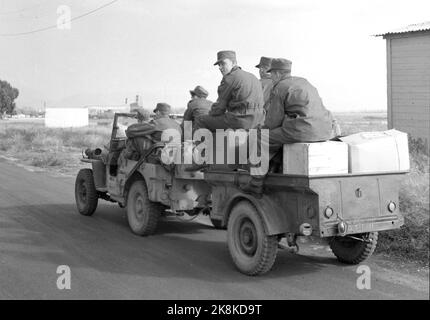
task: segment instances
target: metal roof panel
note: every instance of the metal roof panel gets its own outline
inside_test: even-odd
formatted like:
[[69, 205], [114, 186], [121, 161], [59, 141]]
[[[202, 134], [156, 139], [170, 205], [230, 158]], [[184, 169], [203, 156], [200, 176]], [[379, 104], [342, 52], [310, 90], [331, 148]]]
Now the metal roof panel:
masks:
[[430, 20], [426, 22], [420, 23], [408, 25], [408, 26], [389, 31], [382, 33], [374, 35], [376, 36], [386, 36], [392, 34], [397, 34], [415, 32], [426, 31], [430, 31]]

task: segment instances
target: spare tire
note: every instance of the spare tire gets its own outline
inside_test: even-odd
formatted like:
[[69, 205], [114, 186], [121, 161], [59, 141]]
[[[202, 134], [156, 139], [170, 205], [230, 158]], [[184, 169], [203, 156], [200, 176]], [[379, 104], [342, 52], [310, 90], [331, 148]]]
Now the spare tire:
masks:
[[343, 263], [350, 264], [358, 264], [365, 260], [372, 255], [376, 247], [378, 238], [378, 232], [371, 232], [367, 233], [352, 235], [355, 238], [352, 238], [347, 236], [343, 237], [334, 237], [329, 240], [329, 244], [332, 251], [339, 261]]

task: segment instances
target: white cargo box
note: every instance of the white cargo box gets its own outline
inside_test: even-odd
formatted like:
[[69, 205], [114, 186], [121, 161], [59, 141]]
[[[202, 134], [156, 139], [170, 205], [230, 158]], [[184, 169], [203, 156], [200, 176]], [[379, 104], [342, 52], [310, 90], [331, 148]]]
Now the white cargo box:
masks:
[[349, 173], [355, 173], [384, 172], [393, 171], [406, 171], [410, 169], [408, 142], [408, 138], [407, 134], [393, 129], [388, 131], [378, 132], [364, 132], [355, 134], [341, 138], [342, 141], [348, 144], [349, 148]]
[[348, 145], [342, 142], [328, 141], [327, 142], [307, 143], [303, 143], [285, 144], [283, 147], [283, 174], [311, 175], [344, 174], [348, 174]]

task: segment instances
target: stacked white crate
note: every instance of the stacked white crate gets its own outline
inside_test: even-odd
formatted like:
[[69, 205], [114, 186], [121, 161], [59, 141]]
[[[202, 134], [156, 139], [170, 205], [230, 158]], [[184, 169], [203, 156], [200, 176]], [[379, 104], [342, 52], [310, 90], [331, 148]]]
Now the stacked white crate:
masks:
[[346, 143], [338, 141], [325, 141], [327, 142], [304, 143], [285, 144], [283, 147], [283, 174], [305, 175], [308, 176], [346, 174], [348, 173], [348, 146]]
[[393, 129], [388, 131], [378, 132], [362, 132], [341, 138], [342, 141], [348, 144], [349, 150], [349, 173], [359, 173], [382, 172], [408, 171], [410, 167], [408, 144], [408, 137], [406, 133]]
[[408, 143], [408, 137], [406, 133], [393, 129], [388, 131], [378, 132], [362, 132], [341, 138], [342, 142], [330, 141], [314, 143], [301, 143], [287, 144], [283, 146], [283, 174], [305, 175], [309, 176], [352, 173], [353, 174], [385, 172], [408, 171], [410, 166]]

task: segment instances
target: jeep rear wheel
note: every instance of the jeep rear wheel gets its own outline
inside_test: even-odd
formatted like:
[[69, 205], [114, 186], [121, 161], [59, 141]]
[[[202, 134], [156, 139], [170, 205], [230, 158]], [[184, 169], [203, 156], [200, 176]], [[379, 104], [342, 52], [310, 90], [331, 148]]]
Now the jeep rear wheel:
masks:
[[272, 267], [276, 259], [278, 239], [276, 235], [272, 236], [266, 235], [263, 222], [255, 207], [247, 201], [242, 201], [235, 205], [230, 214], [227, 231], [229, 251], [235, 265], [242, 273], [253, 276], [263, 274], [269, 271]]
[[376, 247], [378, 238], [378, 232], [369, 232], [371, 233], [366, 233], [349, 236], [341, 237], [333, 237], [329, 242], [330, 247], [332, 251], [339, 261], [348, 264], [358, 264], [365, 260], [372, 255]]
[[94, 184], [93, 174], [91, 169], [81, 169], [78, 174], [75, 183], [75, 197], [77, 208], [80, 214], [87, 216], [91, 216], [97, 208], [98, 202], [98, 196], [97, 191]]
[[127, 204], [127, 212], [128, 222], [131, 229], [135, 234], [143, 236], [150, 235], [154, 233], [156, 229], [161, 212], [161, 206], [158, 204], [150, 201], [149, 198], [146, 184], [144, 180], [137, 180], [132, 185], [128, 193]]

